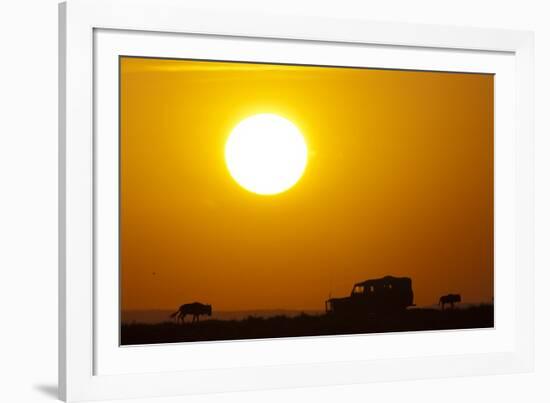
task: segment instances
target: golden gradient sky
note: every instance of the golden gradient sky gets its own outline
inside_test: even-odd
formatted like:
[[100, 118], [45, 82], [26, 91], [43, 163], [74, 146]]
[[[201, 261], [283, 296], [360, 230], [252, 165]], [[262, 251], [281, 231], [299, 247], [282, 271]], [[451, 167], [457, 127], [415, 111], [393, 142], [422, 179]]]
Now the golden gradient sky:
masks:
[[[416, 305], [435, 304], [441, 294], [460, 292], [465, 302], [490, 301], [493, 296], [493, 76], [489, 75], [150, 59], [123, 57], [121, 63], [121, 275], [122, 309], [172, 309], [185, 302], [199, 301], [212, 304], [214, 310], [283, 309], [323, 309], [327, 296], [348, 296], [353, 283], [390, 274], [412, 277]], [[231, 177], [224, 163], [224, 146], [232, 128], [244, 118], [257, 113], [277, 113], [295, 123], [303, 133], [309, 148], [309, 161], [303, 178], [287, 192], [273, 196], [260, 196], [244, 190]]]

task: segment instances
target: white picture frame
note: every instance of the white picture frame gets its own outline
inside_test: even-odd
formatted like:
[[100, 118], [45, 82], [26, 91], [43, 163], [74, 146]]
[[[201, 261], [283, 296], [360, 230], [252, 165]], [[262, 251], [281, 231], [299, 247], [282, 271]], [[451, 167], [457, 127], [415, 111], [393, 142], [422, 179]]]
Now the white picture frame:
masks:
[[[59, 289], [59, 387], [61, 398], [67, 401], [159, 396], [284, 387], [326, 385], [419, 378], [532, 371], [533, 364], [533, 36], [530, 32], [282, 16], [219, 13], [187, 9], [184, 3], [167, 0], [71, 0], [60, 5], [59, 206], [60, 210]], [[131, 53], [146, 56], [184, 56], [194, 49], [193, 57], [218, 57], [235, 60], [286, 61], [298, 60], [302, 49], [311, 49], [309, 61], [330, 65], [329, 57], [347, 58], [347, 64], [363, 65], [367, 53], [377, 67], [496, 72], [495, 163], [495, 278], [496, 286], [495, 329], [452, 332], [420, 332], [403, 335], [369, 335], [153, 346], [124, 349], [118, 347], [114, 305], [118, 284], [111, 264], [117, 256], [104, 252], [114, 240], [109, 210], [109, 185], [116, 186], [115, 145], [109, 146], [117, 116], [113, 114], [117, 84], [112, 75], [113, 61], [118, 55]], [[166, 363], [175, 353], [189, 357], [187, 367]], [[390, 345], [396, 346], [392, 354], [386, 353]]]

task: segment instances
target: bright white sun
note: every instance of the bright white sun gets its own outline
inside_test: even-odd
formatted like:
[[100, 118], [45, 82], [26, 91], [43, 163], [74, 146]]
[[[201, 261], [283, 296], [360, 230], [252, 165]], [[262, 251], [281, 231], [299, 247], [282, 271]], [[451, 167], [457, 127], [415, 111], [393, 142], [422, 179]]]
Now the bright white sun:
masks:
[[283, 192], [292, 187], [302, 176], [307, 163], [307, 147], [304, 139], [298, 128], [291, 121], [274, 114], [259, 114], [244, 119], [232, 130], [225, 147], [225, 159], [229, 172], [236, 182], [244, 188], [252, 192], [263, 195], [271, 195]]

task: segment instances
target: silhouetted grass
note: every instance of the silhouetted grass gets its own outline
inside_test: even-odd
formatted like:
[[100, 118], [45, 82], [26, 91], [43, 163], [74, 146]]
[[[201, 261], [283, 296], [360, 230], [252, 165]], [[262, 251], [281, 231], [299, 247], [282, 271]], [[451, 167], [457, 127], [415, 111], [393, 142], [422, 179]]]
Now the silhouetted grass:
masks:
[[143, 324], [137, 323], [123, 324], [121, 330], [121, 345], [127, 345], [203, 341], [251, 339], [310, 336], [375, 333], [430, 330], [489, 328], [494, 326], [494, 312], [493, 305], [480, 305], [467, 308], [442, 311], [435, 309], [413, 309], [390, 315], [353, 316], [313, 315], [302, 314], [294, 317], [280, 316], [265, 318], [251, 316], [241, 320], [203, 320], [198, 323], [177, 324], [172, 322], [157, 324]]

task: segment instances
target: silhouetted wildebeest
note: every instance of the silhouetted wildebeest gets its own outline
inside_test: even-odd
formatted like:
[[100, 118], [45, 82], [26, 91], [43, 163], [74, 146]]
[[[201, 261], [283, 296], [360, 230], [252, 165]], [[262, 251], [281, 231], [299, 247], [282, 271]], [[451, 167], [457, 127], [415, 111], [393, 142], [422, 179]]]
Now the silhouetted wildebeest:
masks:
[[211, 316], [212, 312], [212, 308], [211, 305], [208, 305], [197, 302], [192, 303], [186, 304], [181, 305], [177, 311], [170, 315], [171, 318], [176, 318], [176, 322], [181, 321], [183, 323], [186, 315], [192, 315], [192, 323], [199, 321], [199, 315], [206, 315]]
[[454, 304], [457, 303], [461, 302], [461, 296], [458, 294], [450, 294], [442, 296], [441, 296], [439, 301], [439, 305], [441, 305], [441, 309], [444, 310], [446, 304], [450, 304], [450, 308], [454, 308]]

